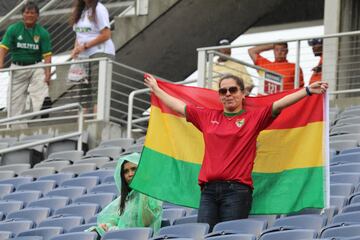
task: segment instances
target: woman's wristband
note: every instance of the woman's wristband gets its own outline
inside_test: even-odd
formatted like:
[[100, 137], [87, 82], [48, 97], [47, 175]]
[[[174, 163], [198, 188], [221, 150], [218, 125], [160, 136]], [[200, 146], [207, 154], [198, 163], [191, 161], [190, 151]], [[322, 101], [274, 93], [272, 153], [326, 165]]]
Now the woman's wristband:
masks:
[[313, 94], [311, 92], [309, 86], [307, 86], [305, 87], [306, 93], [309, 97], [310, 96]]

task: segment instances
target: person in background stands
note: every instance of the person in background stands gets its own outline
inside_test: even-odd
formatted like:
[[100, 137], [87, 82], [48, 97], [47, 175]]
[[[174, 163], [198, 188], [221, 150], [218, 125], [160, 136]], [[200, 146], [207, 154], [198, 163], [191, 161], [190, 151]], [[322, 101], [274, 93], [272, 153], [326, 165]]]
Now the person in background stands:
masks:
[[[296, 65], [293, 63], [289, 63], [287, 59], [288, 49], [288, 45], [285, 41], [281, 43], [262, 45], [253, 47], [248, 50], [249, 55], [254, 63], [256, 65], [277, 73], [283, 76], [283, 90], [287, 90], [294, 89], [295, 77], [295, 69]], [[260, 55], [263, 51], [273, 50], [274, 54], [274, 62], [272, 62]], [[303, 73], [300, 67], [299, 83], [299, 87], [303, 87], [304, 83], [303, 78]]]
[[[111, 31], [110, 27], [109, 14], [105, 6], [97, 0], [76, 0], [70, 22], [76, 34], [76, 38], [73, 51], [72, 49], [72, 58], [76, 59], [77, 57], [84, 58], [94, 58], [107, 57], [114, 60], [115, 54], [115, 49], [113, 41], [111, 39]], [[86, 99], [80, 99], [81, 102], [85, 102], [85, 109], [90, 108], [89, 104], [94, 101], [94, 112], [96, 112], [96, 96], [93, 100], [92, 95], [97, 95], [94, 91], [95, 86], [94, 86], [98, 79], [98, 62], [91, 64], [90, 69], [91, 72], [88, 86], [82, 86], [83, 88], [87, 88], [87, 92], [80, 95], [87, 95]]]
[[[6, 54], [10, 52], [12, 62], [10, 68], [35, 65], [42, 65], [42, 59], [47, 64], [51, 63], [52, 49], [50, 36], [47, 30], [37, 23], [39, 16], [39, 8], [33, 1], [29, 1], [22, 7], [22, 14], [23, 20], [13, 24], [8, 27], [2, 40], [0, 46], [0, 68], [4, 68], [4, 62]], [[25, 113], [27, 95], [29, 94], [33, 111], [39, 111], [43, 104], [45, 98], [49, 96], [49, 87], [51, 74], [50, 67], [44, 68], [30, 68], [13, 72], [11, 90], [10, 116], [15, 116]]]
[[308, 41], [309, 46], [311, 46], [315, 57], [320, 57], [319, 64], [312, 69], [313, 73], [310, 79], [309, 84], [310, 84], [317, 81], [321, 81], [322, 77], [322, 65], [323, 57], [322, 59], [323, 49], [323, 39], [312, 39]]
[[[254, 86], [252, 79], [245, 67], [245, 66], [236, 62], [223, 57], [219, 56], [217, 60], [214, 62], [213, 67], [213, 80], [212, 89], [217, 90], [218, 88], [218, 82], [221, 77], [231, 74], [243, 79], [244, 80], [246, 95], [249, 95], [252, 90]], [[218, 50], [221, 53], [225, 55], [231, 56], [231, 48], [223, 48]], [[223, 39], [219, 41], [219, 45], [221, 46], [230, 45], [230, 43], [227, 39]]]

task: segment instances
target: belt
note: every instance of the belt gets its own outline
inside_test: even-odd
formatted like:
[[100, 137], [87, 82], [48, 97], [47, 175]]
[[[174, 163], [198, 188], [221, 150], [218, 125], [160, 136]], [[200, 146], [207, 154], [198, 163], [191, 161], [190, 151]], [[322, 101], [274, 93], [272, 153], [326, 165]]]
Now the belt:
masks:
[[35, 64], [40, 62], [42, 61], [37, 61], [30, 63], [24, 62], [20, 62], [14, 61], [13, 64], [20, 66], [26, 66]]

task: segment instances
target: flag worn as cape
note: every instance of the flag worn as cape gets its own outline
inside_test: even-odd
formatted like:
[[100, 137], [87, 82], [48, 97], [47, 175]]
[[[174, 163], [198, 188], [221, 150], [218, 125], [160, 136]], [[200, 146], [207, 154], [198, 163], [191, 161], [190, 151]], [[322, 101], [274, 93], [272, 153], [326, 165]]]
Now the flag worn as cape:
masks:
[[[284, 214], [297, 211], [306, 208], [323, 208], [325, 203], [325, 148], [324, 95], [314, 95], [305, 98], [284, 110], [269, 127], [261, 132], [257, 139], [257, 152], [252, 176], [254, 181], [253, 204], [251, 214]], [[204, 144], [202, 133], [193, 125], [164, 105], [153, 93], [151, 99], [151, 112], [147, 134], [139, 166], [131, 185], [132, 188], [156, 198], [176, 204], [195, 208], [199, 207], [200, 189], [197, 180], [204, 153]], [[158, 81], [159, 86], [169, 94], [189, 104], [214, 109], [222, 109], [217, 92], [207, 89], [172, 84]], [[253, 109], [271, 103], [296, 90], [265, 96], [246, 98], [245, 109]]]

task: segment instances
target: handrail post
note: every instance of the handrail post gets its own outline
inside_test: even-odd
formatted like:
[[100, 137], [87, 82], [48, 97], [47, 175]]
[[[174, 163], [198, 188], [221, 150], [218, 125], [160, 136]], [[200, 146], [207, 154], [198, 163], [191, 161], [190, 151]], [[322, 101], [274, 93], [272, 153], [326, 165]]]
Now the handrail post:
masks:
[[299, 88], [300, 84], [300, 53], [301, 51], [300, 46], [300, 42], [298, 39], [296, 42], [296, 51], [295, 74], [294, 89]]
[[78, 130], [80, 134], [78, 138], [78, 145], [77, 147], [78, 151], [82, 151], [83, 129], [84, 120], [84, 116], [83, 109], [81, 105], [79, 105], [78, 109], [79, 113], [78, 122]]
[[198, 82], [197, 86], [202, 87], [204, 87], [206, 83], [206, 51], [202, 50], [198, 50], [198, 60], [197, 64], [198, 72]]
[[127, 125], [127, 138], [131, 138], [132, 126], [133, 107], [134, 98], [135, 94], [135, 91], [134, 91], [129, 94], [128, 103], [128, 108]]

